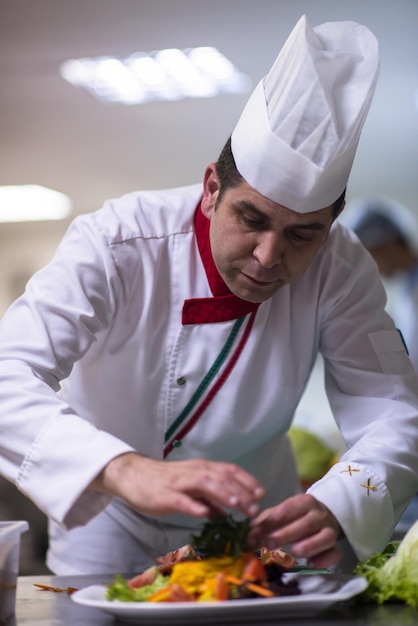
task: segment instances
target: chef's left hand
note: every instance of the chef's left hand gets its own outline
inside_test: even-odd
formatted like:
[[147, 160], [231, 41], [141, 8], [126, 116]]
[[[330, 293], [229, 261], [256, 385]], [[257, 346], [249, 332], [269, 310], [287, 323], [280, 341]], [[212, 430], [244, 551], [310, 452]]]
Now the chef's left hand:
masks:
[[327, 507], [309, 494], [304, 493], [289, 498], [280, 504], [265, 510], [254, 519], [248, 538], [249, 546], [255, 549], [263, 545], [271, 550], [290, 545], [291, 553], [297, 558], [306, 558], [308, 567], [317, 568], [325, 568], [336, 564], [342, 556], [336, 545], [337, 540], [341, 538], [342, 532], [337, 520]]

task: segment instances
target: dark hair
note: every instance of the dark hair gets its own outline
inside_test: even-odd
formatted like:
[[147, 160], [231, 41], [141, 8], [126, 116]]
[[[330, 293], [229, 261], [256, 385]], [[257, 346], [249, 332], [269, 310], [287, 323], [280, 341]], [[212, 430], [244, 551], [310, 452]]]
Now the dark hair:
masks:
[[[244, 179], [237, 169], [231, 146], [231, 137], [229, 137], [222, 150], [215, 165], [217, 172], [219, 184], [219, 192], [217, 201], [218, 203], [227, 189], [230, 188], [236, 187], [242, 183]], [[346, 188], [340, 196], [334, 203], [332, 213], [333, 218], [336, 218], [345, 200]]]
[[335, 219], [338, 215], [340, 211], [343, 207], [343, 205], [345, 201], [346, 192], [346, 188], [345, 188], [339, 198], [333, 203], [332, 210], [332, 217]]
[[217, 201], [219, 201], [227, 189], [235, 187], [241, 184], [245, 180], [238, 171], [232, 151], [231, 146], [231, 137], [229, 137], [222, 150], [215, 165], [217, 173], [219, 185], [219, 192]]

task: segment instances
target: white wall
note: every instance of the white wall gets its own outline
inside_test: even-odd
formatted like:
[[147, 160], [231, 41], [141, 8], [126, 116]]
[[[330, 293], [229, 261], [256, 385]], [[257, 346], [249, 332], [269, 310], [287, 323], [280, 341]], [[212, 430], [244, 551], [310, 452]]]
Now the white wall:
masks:
[[0, 317], [4, 313], [7, 307], [15, 298], [23, 292], [25, 284], [30, 276], [48, 262], [52, 257], [67, 225], [63, 222], [49, 223], [47, 228], [41, 223], [35, 223], [29, 224], [0, 224]]

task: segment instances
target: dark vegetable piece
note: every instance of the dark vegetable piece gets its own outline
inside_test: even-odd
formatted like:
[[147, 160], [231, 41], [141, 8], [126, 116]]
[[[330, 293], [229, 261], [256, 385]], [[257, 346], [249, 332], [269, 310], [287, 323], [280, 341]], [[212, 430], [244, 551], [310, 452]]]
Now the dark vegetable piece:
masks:
[[286, 581], [283, 577], [287, 570], [278, 564], [270, 563], [265, 566], [267, 574], [268, 587], [274, 592], [275, 596], [290, 595], [299, 595], [301, 592], [298, 580], [294, 578]]
[[191, 545], [201, 558], [229, 556], [233, 558], [238, 558], [242, 552], [248, 552], [247, 537], [251, 520], [247, 518], [241, 521], [237, 521], [231, 515], [224, 515], [216, 518], [205, 523], [199, 535], [192, 535], [191, 540]]

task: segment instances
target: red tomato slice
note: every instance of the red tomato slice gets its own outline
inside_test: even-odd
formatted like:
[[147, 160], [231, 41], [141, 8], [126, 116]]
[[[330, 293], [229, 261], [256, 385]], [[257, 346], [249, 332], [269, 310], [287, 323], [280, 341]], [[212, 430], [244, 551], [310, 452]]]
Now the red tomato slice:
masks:
[[134, 577], [127, 581], [127, 585], [132, 589], [140, 588], [147, 585], [153, 583], [159, 573], [159, 569], [154, 565], [146, 570], [142, 573]]
[[170, 591], [169, 596], [167, 600], [169, 602], [175, 602], [194, 601], [195, 597], [191, 594], [184, 590], [180, 585], [175, 583], [175, 584], [170, 585], [169, 589]]
[[259, 581], [261, 582], [267, 580], [267, 575], [266, 571], [262, 562], [256, 555], [250, 557], [244, 566], [242, 577], [244, 580], [253, 581]]

